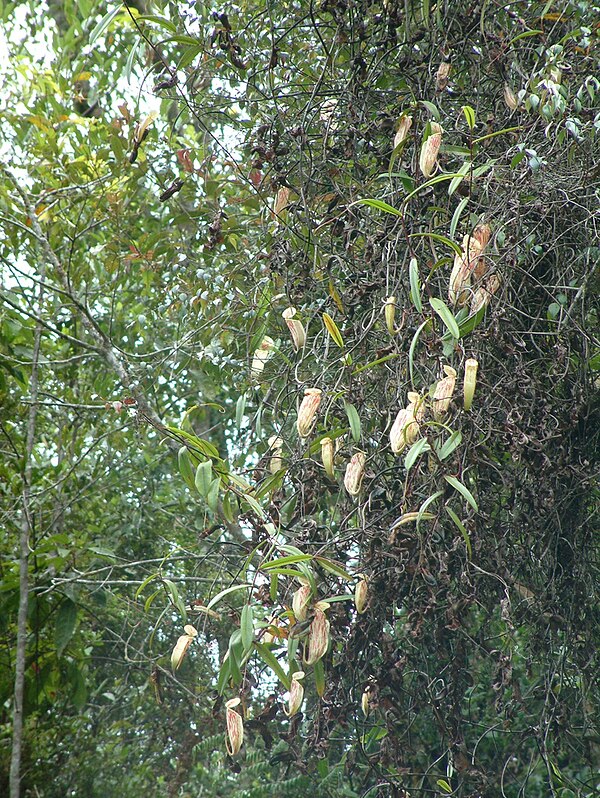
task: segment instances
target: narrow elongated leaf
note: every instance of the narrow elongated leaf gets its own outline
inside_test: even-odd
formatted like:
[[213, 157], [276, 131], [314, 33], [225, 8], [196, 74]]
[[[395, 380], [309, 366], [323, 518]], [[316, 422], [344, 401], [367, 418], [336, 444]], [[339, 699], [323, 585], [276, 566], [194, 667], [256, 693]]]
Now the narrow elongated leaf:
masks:
[[410, 294], [413, 304], [418, 312], [422, 314], [421, 286], [417, 259], [414, 257], [410, 259], [409, 270], [410, 290]]
[[471, 506], [475, 511], [478, 511], [478, 506], [476, 501], [472, 494], [464, 484], [459, 480], [453, 476], [445, 475], [444, 477], [446, 481], [460, 493]]
[[418, 238], [427, 237], [444, 244], [451, 249], [457, 254], [462, 254], [461, 247], [455, 242], [443, 235], [431, 232], [424, 233], [416, 233], [410, 234], [409, 238]]
[[137, 22], [150, 22], [156, 24], [172, 33], [176, 33], [177, 28], [172, 22], [168, 20], [163, 17], [156, 15], [149, 14], [147, 15], [141, 15], [137, 17]]
[[261, 565], [261, 570], [269, 570], [276, 568], [284, 567], [301, 562], [313, 560], [313, 555], [307, 554], [294, 554], [288, 556], [279, 558]]
[[352, 404], [348, 402], [344, 402], [345, 410], [348, 418], [353, 439], [357, 444], [360, 440], [361, 434], [361, 422], [356, 407]]
[[420, 334], [426, 325], [430, 323], [430, 319], [426, 319], [419, 327], [416, 331], [411, 342], [409, 350], [409, 369], [410, 379], [411, 385], [414, 385], [414, 354], [418, 340]]
[[425, 100], [420, 100], [419, 103], [421, 105], [428, 111], [429, 115], [433, 117], [433, 119], [439, 122], [440, 120], [440, 112], [437, 106], [433, 103], [429, 101]]
[[457, 174], [452, 180], [448, 189], [448, 195], [452, 196], [460, 184], [469, 174], [472, 167], [472, 163], [469, 159], [462, 164]]
[[137, 589], [135, 593], [136, 600], [142, 592], [149, 583], [158, 578], [158, 573], [154, 573], [147, 577]]
[[223, 598], [231, 593], [241, 590], [243, 590], [253, 586], [249, 584], [245, 583], [228, 587], [220, 592], [214, 596], [206, 606], [207, 611], [213, 607]]
[[459, 431], [454, 431], [437, 451], [438, 459], [443, 460], [450, 456], [461, 443], [462, 441], [462, 433]]
[[195, 449], [202, 454], [208, 457], [220, 460], [218, 451], [212, 443], [203, 439], [199, 438], [195, 435], [179, 428], [167, 426], [165, 430], [171, 433], [171, 436], [177, 439], [184, 439], [190, 444], [191, 448]]
[[170, 579], [163, 579], [162, 582], [165, 587], [173, 605], [176, 607], [180, 614], [184, 623], [187, 623], [187, 610], [175, 584]]
[[472, 548], [470, 538], [466, 529], [460, 520], [457, 514], [448, 506], [446, 506], [446, 510], [448, 514], [459, 530], [465, 542], [469, 559], [473, 558], [472, 557]]
[[278, 566], [267, 570], [268, 575], [271, 576], [275, 575], [278, 576], [289, 576], [295, 578], [299, 580], [306, 579], [306, 575], [301, 571], [296, 569], [285, 567]]
[[413, 444], [406, 455], [404, 464], [407, 471], [409, 471], [422, 453], [431, 449], [431, 448], [426, 438], [422, 438]]
[[433, 309], [439, 316], [453, 337], [457, 339], [460, 337], [460, 333], [458, 325], [454, 316], [446, 304], [438, 298], [434, 297], [430, 299], [430, 304]]
[[253, 614], [252, 608], [250, 604], [246, 604], [242, 610], [240, 624], [242, 644], [244, 651], [250, 650], [254, 637]]
[[123, 4], [118, 4], [106, 14], [102, 18], [96, 25], [90, 33], [88, 38], [88, 42], [90, 46], [94, 44], [98, 38], [102, 36], [109, 27], [118, 14], [122, 13], [124, 7]]
[[242, 681], [241, 664], [243, 655], [240, 630], [236, 630], [233, 634], [230, 639], [228, 651], [229, 655], [228, 659], [230, 664], [230, 669], [231, 679], [234, 685], [240, 685]]
[[264, 644], [256, 642], [254, 644], [255, 649], [260, 657], [279, 679], [286, 689], [289, 690], [290, 686], [290, 679], [277, 659], [268, 647]]
[[134, 64], [138, 58], [141, 51], [145, 45], [145, 42], [140, 38], [132, 47], [129, 53], [126, 63], [124, 72], [125, 78], [129, 81], [133, 72]]
[[246, 493], [240, 498], [247, 503], [260, 519], [266, 520], [267, 517], [263, 509], [256, 499], [248, 494]]
[[211, 481], [209, 490], [206, 498], [208, 507], [212, 512], [216, 513], [218, 509], [218, 503], [221, 481], [218, 477]]
[[179, 449], [178, 458], [179, 470], [184, 480], [190, 489], [190, 490], [195, 491], [195, 479], [194, 468], [189, 454], [186, 447], [182, 447]]
[[323, 313], [323, 320], [326, 328], [330, 336], [339, 348], [344, 348], [344, 343], [343, 338], [338, 327], [335, 322], [332, 318], [328, 313]]
[[470, 129], [473, 130], [475, 126], [475, 111], [471, 106], [465, 105], [461, 109], [466, 119]]
[[476, 144], [488, 139], [490, 139], [502, 135], [521, 130], [521, 126], [515, 126], [513, 127], [505, 128], [501, 130], [492, 132], [485, 135], [477, 138], [473, 140], [473, 144]]
[[341, 564], [333, 560], [319, 556], [315, 556], [315, 561], [319, 563], [324, 569], [345, 580], [352, 581], [353, 577], [347, 572]]
[[450, 237], [455, 238], [457, 226], [463, 211], [469, 200], [468, 196], [462, 199], [457, 206], [452, 217], [450, 228]]
[[429, 497], [424, 501], [419, 509], [417, 519], [417, 524], [419, 524], [420, 520], [424, 517], [431, 515], [426, 512], [427, 508], [443, 495], [444, 491], [440, 490], [435, 493]]
[[205, 498], [207, 497], [210, 490], [213, 478], [212, 473], [212, 462], [208, 460], [199, 464], [196, 470], [195, 479], [195, 486], [201, 496]]
[[203, 51], [203, 47], [201, 44], [197, 44], [186, 47], [177, 65], [177, 70], [183, 69], [193, 62], [196, 57]]
[[388, 361], [396, 358], [400, 356], [398, 353], [392, 353], [376, 359], [366, 364], [360, 366], [355, 369], [351, 374], [355, 375], [369, 369]]
[[390, 214], [395, 216], [402, 217], [404, 213], [385, 202], [377, 199], [368, 198], [359, 200], [351, 204], [361, 204], [369, 206]]
[[148, 612], [153, 603], [156, 598], [162, 591], [159, 589], [150, 594], [144, 603], [144, 612]]
[[257, 499], [263, 497], [272, 492], [280, 487], [287, 470], [286, 468], [282, 468], [274, 474], [266, 478], [254, 491], [254, 495]]
[[219, 671], [216, 688], [219, 695], [223, 695], [231, 677], [230, 657], [228, 656], [223, 662]]
[[324, 668], [323, 659], [319, 659], [313, 666], [313, 671], [315, 682], [315, 688], [317, 693], [320, 698], [322, 698], [325, 692], [326, 685], [325, 676], [325, 672]]
[[67, 598], [60, 604], [56, 617], [55, 626], [55, 642], [57, 655], [61, 656], [64, 650], [70, 641], [75, 631], [77, 620], [77, 606], [71, 599]]
[[246, 394], [242, 394], [238, 399], [236, 403], [236, 428], [241, 429], [243, 419], [245, 411], [246, 403]]

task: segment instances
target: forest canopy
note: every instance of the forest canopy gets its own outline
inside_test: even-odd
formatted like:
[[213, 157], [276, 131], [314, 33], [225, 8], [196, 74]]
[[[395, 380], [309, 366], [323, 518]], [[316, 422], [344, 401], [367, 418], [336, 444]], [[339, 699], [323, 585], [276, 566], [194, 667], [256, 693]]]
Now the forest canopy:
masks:
[[598, 301], [600, 166], [600, 5], [589, 1], [499, 3], [494, 0], [302, 0], [215, 2], [30, 0], [1, 6], [0, 125], [0, 483], [3, 536], [0, 551], [0, 793], [15, 798], [186, 796], [397, 798], [454, 795], [460, 798], [590, 798], [600, 790], [599, 328]]

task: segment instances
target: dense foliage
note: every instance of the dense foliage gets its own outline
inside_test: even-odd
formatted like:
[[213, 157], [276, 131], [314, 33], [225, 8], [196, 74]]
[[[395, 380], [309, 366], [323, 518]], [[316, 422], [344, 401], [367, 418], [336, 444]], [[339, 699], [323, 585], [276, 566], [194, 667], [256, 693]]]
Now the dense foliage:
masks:
[[599, 6], [591, 2], [534, 3], [333, 0], [233, 3], [49, 1], [4, 3], [1, 35], [12, 57], [0, 66], [4, 82], [0, 178], [2, 521], [8, 533], [0, 551], [0, 792], [16, 796], [305, 796], [587, 797], [596, 794], [600, 761], [598, 465], [600, 349], [598, 339]]

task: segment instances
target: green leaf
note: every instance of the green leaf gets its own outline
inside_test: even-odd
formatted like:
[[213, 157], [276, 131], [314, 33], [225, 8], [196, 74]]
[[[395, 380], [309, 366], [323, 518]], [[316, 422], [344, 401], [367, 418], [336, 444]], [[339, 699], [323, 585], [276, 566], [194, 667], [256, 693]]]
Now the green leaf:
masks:
[[369, 206], [398, 217], [403, 217], [403, 212], [383, 201], [369, 198], [358, 200], [348, 207], [352, 207], [352, 205], [361, 204]]
[[181, 429], [174, 427], [168, 426], [163, 429], [172, 434], [170, 435], [177, 440], [182, 438], [190, 444], [188, 450], [191, 448], [195, 449], [204, 456], [220, 460], [218, 450], [208, 441], [202, 439], [193, 434]]
[[439, 122], [440, 120], [440, 114], [439, 110], [435, 104], [429, 101], [425, 100], [420, 100], [419, 104], [423, 106], [434, 119]]
[[455, 524], [459, 530], [465, 542], [466, 547], [469, 559], [473, 558], [472, 557], [472, 548], [470, 538], [466, 529], [460, 520], [457, 514], [448, 506], [445, 507], [446, 511]]
[[443, 461], [452, 454], [462, 441], [462, 433], [459, 431], [454, 431], [439, 449], [436, 448], [438, 458]]
[[516, 36], [507, 43], [506, 47], [509, 48], [516, 42], [522, 39], [540, 35], [540, 36], [544, 36], [545, 32], [539, 29], [535, 29], [522, 32]]
[[176, 33], [177, 28], [172, 22], [164, 18], [157, 15], [147, 14], [149, 15], [141, 15], [137, 17], [137, 22], [150, 22], [156, 24], [172, 33]]
[[[439, 175], [421, 184], [406, 197], [403, 202], [405, 204], [409, 202], [412, 198], [414, 196], [425, 189], [442, 182], [450, 181], [457, 177], [457, 173], [448, 173]], [[421, 234], [413, 234], [409, 237], [428, 236], [434, 238], [439, 238], [445, 240], [443, 236], [432, 233], [423, 233]], [[456, 245], [452, 242], [450, 242], [453, 249]]]
[[177, 70], [181, 70], [190, 65], [194, 60], [203, 50], [203, 46], [201, 44], [197, 44], [186, 47], [177, 65]]
[[[476, 314], [469, 316], [467, 310], [467, 317], [465, 321], [459, 321], [460, 315], [464, 309], [461, 310], [457, 316], [457, 321], [459, 324], [460, 338], [464, 337], [470, 333], [483, 319], [485, 315], [485, 307], [482, 307]], [[442, 340], [447, 337], [451, 338], [450, 334], [446, 333]]]
[[284, 477], [287, 472], [287, 468], [283, 468], [264, 479], [254, 491], [254, 496], [259, 499], [276, 490], [281, 486]]
[[145, 46], [145, 42], [140, 38], [132, 46], [127, 59], [124, 71], [124, 76], [128, 82], [131, 78], [135, 62]]
[[230, 657], [228, 656], [223, 662], [219, 671], [216, 688], [219, 695], [223, 695], [231, 677], [231, 670]]
[[273, 672], [279, 679], [286, 689], [289, 690], [290, 686], [290, 679], [277, 659], [266, 645], [255, 641], [254, 646], [258, 654], [263, 661]]
[[444, 792], [450, 794], [452, 793], [452, 789], [448, 782], [442, 779], [438, 779], [436, 783]]
[[330, 336], [339, 348], [343, 348], [344, 344], [342, 336], [336, 324], [332, 318], [328, 313], [323, 313], [323, 320], [327, 330]]
[[444, 244], [451, 249], [457, 254], [462, 254], [462, 250], [460, 246], [455, 242], [443, 235], [430, 232], [424, 233], [416, 233], [410, 234], [409, 238], [418, 238], [427, 237]]
[[306, 574], [300, 570], [284, 567], [278, 567], [274, 569], [266, 569], [269, 576], [275, 574], [279, 576], [289, 576], [299, 580], [307, 579]]
[[197, 38], [192, 37], [188, 35], [182, 35], [176, 35], [166, 39], [166, 42], [170, 42], [194, 46], [198, 46], [199, 42]]
[[326, 685], [325, 674], [323, 659], [321, 659], [314, 663], [313, 667], [313, 671], [315, 682], [315, 688], [318, 696], [322, 698], [325, 692]]
[[243, 656], [243, 652], [241, 640], [241, 634], [240, 630], [237, 630], [231, 635], [228, 648], [231, 678], [235, 686], [241, 685], [242, 680], [242, 675], [241, 668]]
[[360, 443], [361, 433], [361, 422], [356, 407], [352, 404], [346, 401], [345, 400], [344, 405], [346, 414], [348, 418], [353, 439], [356, 443]]
[[462, 164], [453, 180], [452, 180], [448, 189], [448, 195], [452, 196], [460, 184], [469, 174], [472, 167], [472, 163], [469, 159]]
[[195, 479], [195, 485], [199, 493], [203, 498], [207, 497], [211, 487], [213, 477], [212, 476], [212, 464], [210, 460], [200, 463], [196, 470]]
[[242, 394], [238, 399], [236, 403], [236, 416], [235, 414], [236, 422], [236, 428], [241, 429], [243, 418], [244, 416], [247, 398], [246, 399], [246, 394]]
[[354, 375], [356, 375], [364, 371], [374, 367], [395, 358], [400, 357], [400, 353], [390, 353], [390, 354], [383, 356], [372, 361], [368, 363], [358, 367], [351, 373]]
[[414, 385], [414, 354], [418, 340], [420, 334], [426, 325], [430, 323], [430, 319], [426, 319], [419, 327], [416, 331], [411, 342], [409, 349], [409, 368], [410, 382], [413, 387]]
[[184, 623], [187, 623], [187, 612], [185, 604], [180, 596], [176, 586], [170, 579], [163, 579], [162, 582], [166, 589], [172, 603], [178, 610]]
[[279, 558], [260, 565], [261, 570], [268, 570], [283, 567], [301, 562], [309, 561], [313, 559], [313, 555], [301, 553], [299, 554], [294, 554], [284, 557]]
[[61, 656], [64, 650], [70, 641], [75, 631], [77, 620], [77, 606], [71, 599], [67, 598], [62, 601], [57, 612], [55, 623], [55, 643], [57, 651], [57, 655]]
[[417, 259], [413, 256], [410, 260], [409, 269], [410, 293], [411, 299], [416, 309], [419, 313], [422, 313], [421, 286]]
[[476, 512], [478, 511], [478, 506], [473, 496], [466, 486], [459, 480], [453, 476], [445, 475], [444, 477], [446, 481], [460, 493]]
[[456, 231], [460, 217], [469, 200], [468, 196], [462, 199], [457, 206], [452, 217], [450, 228], [450, 235], [453, 239], [456, 235]]
[[206, 497], [208, 508], [215, 514], [218, 510], [218, 504], [221, 481], [217, 476], [210, 484], [210, 488]]
[[136, 600], [148, 584], [159, 577], [159, 573], [154, 573], [147, 577], [137, 589], [135, 593]]
[[117, 16], [124, 11], [124, 4], [119, 4], [114, 8], [112, 9], [106, 14], [102, 18], [91, 31], [88, 37], [88, 45], [91, 46], [96, 42], [96, 40], [102, 36]]
[[347, 572], [341, 564], [331, 559], [316, 555], [314, 558], [315, 562], [319, 563], [324, 569], [341, 578], [348, 581], [352, 581], [355, 578]]
[[407, 471], [409, 471], [423, 452], [430, 451], [431, 448], [426, 438], [421, 438], [412, 445], [405, 458], [404, 464]]
[[242, 610], [240, 624], [242, 644], [244, 651], [248, 651], [252, 645], [254, 637], [253, 615], [252, 606], [249, 604], [245, 604]]
[[246, 583], [240, 584], [231, 586], [221, 591], [214, 596], [206, 606], [206, 609], [211, 609], [223, 598], [227, 595], [240, 590], [244, 590], [253, 586], [247, 583]]
[[157, 596], [161, 595], [161, 589], [158, 589], [149, 595], [144, 603], [144, 612], [148, 612], [153, 603]]
[[526, 153], [524, 151], [520, 151], [515, 154], [511, 160], [510, 164], [510, 168], [513, 169], [526, 157]]
[[247, 503], [257, 516], [264, 520], [268, 519], [265, 512], [257, 500], [252, 496], [245, 492], [240, 498], [246, 503]]
[[226, 490], [224, 493], [221, 507], [223, 516], [228, 523], [234, 523], [237, 502], [235, 495], [230, 490]]
[[434, 518], [431, 514], [426, 512], [427, 508], [439, 498], [443, 495], [444, 491], [441, 490], [436, 492], [425, 500], [420, 507], [418, 512], [419, 514], [417, 518], [417, 527], [420, 523], [421, 519], [430, 520]]
[[430, 304], [433, 309], [439, 316], [453, 337], [457, 339], [460, 337], [460, 333], [458, 325], [454, 316], [446, 304], [438, 298], [430, 298]]
[[179, 449], [178, 457], [179, 471], [190, 490], [195, 491], [195, 482], [194, 469], [187, 448], [184, 446]]
[[467, 121], [467, 123], [470, 129], [473, 130], [475, 126], [475, 111], [471, 106], [465, 105], [461, 109]]

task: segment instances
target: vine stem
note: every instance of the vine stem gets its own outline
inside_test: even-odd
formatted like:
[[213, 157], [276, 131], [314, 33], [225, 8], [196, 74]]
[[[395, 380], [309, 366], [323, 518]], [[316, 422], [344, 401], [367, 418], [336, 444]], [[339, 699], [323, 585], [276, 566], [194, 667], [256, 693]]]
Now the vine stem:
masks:
[[[30, 403], [28, 415], [22, 483], [22, 511], [19, 541], [19, 606], [18, 611], [13, 713], [13, 728], [9, 783], [9, 798], [19, 798], [21, 783], [21, 767], [23, 732], [24, 696], [27, 636], [27, 619], [29, 599], [29, 567], [30, 541], [33, 531], [31, 510], [32, 455], [34, 446], [38, 407], [39, 383], [39, 359], [43, 324], [39, 321], [35, 325], [30, 386]], [[46, 259], [42, 258], [37, 301], [40, 318], [42, 314], [45, 290], [46, 270]]]

